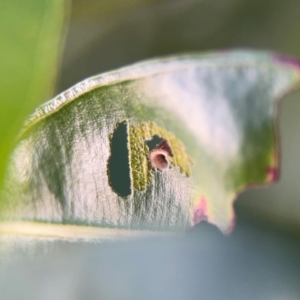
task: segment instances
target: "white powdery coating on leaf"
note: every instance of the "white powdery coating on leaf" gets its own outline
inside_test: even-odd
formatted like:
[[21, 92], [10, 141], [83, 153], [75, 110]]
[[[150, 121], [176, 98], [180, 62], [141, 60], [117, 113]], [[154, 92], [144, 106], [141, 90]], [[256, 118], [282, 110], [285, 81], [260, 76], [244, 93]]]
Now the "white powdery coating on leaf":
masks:
[[234, 117], [228, 106], [226, 99], [216, 92], [206, 96], [206, 92], [195, 78], [194, 73], [198, 70], [195, 69], [190, 71], [183, 82], [179, 82], [180, 78], [168, 77], [162, 76], [160, 78], [148, 79], [143, 87], [152, 94], [156, 95], [164, 100], [159, 103], [163, 106], [177, 114], [180, 119], [185, 123], [187, 127], [197, 138], [200, 143], [206, 148], [208, 152], [213, 154], [217, 158], [232, 157], [236, 156], [239, 150], [241, 140], [237, 129], [236, 128]]

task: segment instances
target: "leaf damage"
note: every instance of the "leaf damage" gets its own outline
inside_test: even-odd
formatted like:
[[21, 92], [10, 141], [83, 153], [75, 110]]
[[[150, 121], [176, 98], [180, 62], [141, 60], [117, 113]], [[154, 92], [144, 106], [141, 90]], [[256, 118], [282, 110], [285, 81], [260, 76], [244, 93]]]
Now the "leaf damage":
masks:
[[[151, 172], [156, 166], [150, 158], [154, 159], [153, 153], [158, 154], [159, 151], [163, 151], [168, 156], [167, 161], [165, 157], [158, 157], [161, 159], [160, 163], [164, 165], [163, 170], [169, 167], [178, 167], [180, 172], [186, 176], [191, 176], [191, 160], [187, 153], [183, 143], [172, 134], [163, 128], [159, 127], [155, 122], [143, 122], [138, 125], [131, 125], [129, 128], [130, 142], [131, 172], [132, 176], [133, 188], [140, 191], [145, 190], [147, 185], [151, 180]], [[154, 149], [150, 152], [147, 142], [151, 140], [155, 135], [162, 138], [165, 142]], [[161, 152], [160, 155], [165, 156]]]

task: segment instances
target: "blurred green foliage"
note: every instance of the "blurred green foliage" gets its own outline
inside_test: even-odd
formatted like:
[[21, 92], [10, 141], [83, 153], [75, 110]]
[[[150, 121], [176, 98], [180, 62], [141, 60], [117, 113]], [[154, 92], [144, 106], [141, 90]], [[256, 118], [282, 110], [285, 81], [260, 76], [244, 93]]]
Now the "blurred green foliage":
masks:
[[8, 156], [14, 145], [18, 133], [26, 116], [40, 103], [46, 100], [52, 95], [57, 69], [59, 55], [61, 52], [61, 39], [65, 16], [66, 5], [64, 0], [15, 0], [13, 1], [1, 1], [0, 18], [0, 39], [1, 43], [0, 52], [0, 163], [0, 184], [2, 181]]

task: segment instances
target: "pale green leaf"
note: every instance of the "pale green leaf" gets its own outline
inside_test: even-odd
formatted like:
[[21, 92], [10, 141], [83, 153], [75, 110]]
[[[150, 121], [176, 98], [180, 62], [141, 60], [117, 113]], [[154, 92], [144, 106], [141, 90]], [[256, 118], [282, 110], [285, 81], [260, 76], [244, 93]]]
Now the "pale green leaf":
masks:
[[[278, 100], [286, 93], [300, 84], [299, 63], [271, 53], [244, 51], [233, 51], [220, 53], [185, 55], [147, 61], [85, 80], [38, 108], [26, 124], [12, 158], [7, 181], [6, 197], [11, 200], [5, 217], [22, 220], [89, 225], [103, 227], [133, 229], [172, 230], [183, 229], [205, 219], [227, 232], [231, 230], [235, 219], [232, 204], [238, 193], [250, 185], [268, 184], [276, 180], [278, 173], [278, 150], [274, 125]], [[167, 141], [171, 149], [164, 148], [159, 157], [169, 162], [168, 169], [160, 171], [149, 162], [150, 152], [159, 141], [159, 137]]]

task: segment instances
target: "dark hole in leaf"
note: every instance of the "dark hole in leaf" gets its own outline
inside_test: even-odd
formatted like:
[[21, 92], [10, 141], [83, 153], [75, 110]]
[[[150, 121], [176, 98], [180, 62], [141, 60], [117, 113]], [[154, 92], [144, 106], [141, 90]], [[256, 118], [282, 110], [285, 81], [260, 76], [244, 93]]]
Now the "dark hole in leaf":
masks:
[[152, 139], [148, 141], [146, 141], [147, 145], [149, 149], [149, 151], [153, 150], [157, 145], [161, 143], [164, 139], [156, 135], [154, 135]]
[[132, 193], [131, 188], [130, 167], [128, 143], [128, 124], [125, 120], [124, 122], [119, 123], [117, 127], [112, 136], [111, 143], [111, 155], [108, 162], [108, 171], [109, 181], [113, 190], [122, 197], [127, 197]]

